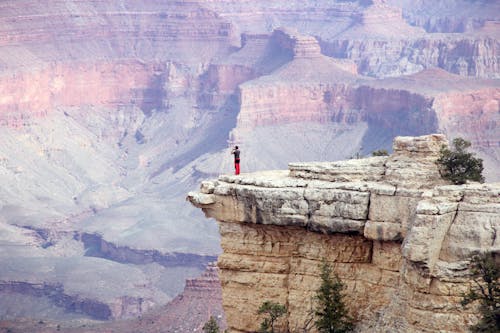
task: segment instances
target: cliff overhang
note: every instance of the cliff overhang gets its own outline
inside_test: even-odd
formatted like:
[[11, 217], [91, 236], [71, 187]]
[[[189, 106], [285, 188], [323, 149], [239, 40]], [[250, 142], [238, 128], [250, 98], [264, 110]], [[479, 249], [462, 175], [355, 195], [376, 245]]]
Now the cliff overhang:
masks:
[[436, 162], [441, 146], [447, 144], [445, 136], [436, 134], [419, 137], [398, 137], [394, 140], [393, 155], [335, 162], [291, 163], [288, 171], [269, 171], [237, 176], [222, 176], [217, 180], [202, 182], [200, 193], [189, 193], [188, 200], [219, 222], [223, 252], [219, 259], [224, 305], [229, 327], [235, 331], [251, 332], [257, 329], [256, 308], [265, 301], [271, 299], [288, 305], [287, 323], [292, 332], [306, 322], [315, 289], [319, 283], [318, 263], [325, 259], [331, 262], [335, 270], [348, 286], [348, 302], [362, 332], [403, 330], [407, 332], [438, 331], [462, 332], [478, 318], [475, 310], [464, 310], [460, 305], [461, 295], [468, 287], [467, 265], [472, 254], [480, 252], [500, 253], [500, 241], [496, 235], [500, 230], [500, 184], [470, 184], [459, 186], [449, 185], [441, 178]]

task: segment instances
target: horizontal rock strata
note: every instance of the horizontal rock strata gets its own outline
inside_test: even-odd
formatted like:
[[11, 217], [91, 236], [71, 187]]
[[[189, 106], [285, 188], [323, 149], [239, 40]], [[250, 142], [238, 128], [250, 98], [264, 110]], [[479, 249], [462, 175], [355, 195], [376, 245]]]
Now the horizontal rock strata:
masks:
[[148, 250], [131, 248], [126, 246], [119, 246], [103, 239], [101, 235], [97, 234], [93, 234], [83, 233], [82, 235], [74, 236], [80, 239], [86, 251], [85, 255], [91, 257], [103, 258], [122, 263], [130, 263], [140, 265], [152, 263], [157, 263], [165, 267], [195, 267], [202, 269], [210, 262], [215, 260], [217, 256], [201, 255], [190, 253], [163, 253], [157, 250]]
[[319, 285], [319, 265], [324, 258], [333, 265], [335, 271], [347, 285], [347, 304], [361, 332], [463, 332], [478, 318], [473, 309], [466, 310], [460, 306], [461, 294], [468, 289], [467, 264], [471, 255], [481, 251], [500, 252], [500, 242], [496, 236], [500, 228], [500, 184], [472, 184], [461, 186], [446, 185], [440, 177], [436, 162], [440, 147], [447, 142], [442, 134], [419, 137], [399, 137], [395, 139], [392, 156], [326, 163], [291, 163], [288, 171], [273, 171], [237, 176], [221, 176], [218, 180], [202, 182], [200, 193], [189, 193], [188, 200], [219, 222], [223, 252], [218, 261], [223, 292], [223, 304], [231, 332], [252, 332], [258, 329], [257, 309], [267, 299], [287, 305], [286, 321], [289, 329], [295, 332], [303, 327], [310, 317], [314, 294]]
[[487, 35], [482, 35], [473, 37], [437, 36], [414, 38], [403, 40], [393, 40], [379, 37], [366, 40], [352, 35], [321, 43], [324, 54], [335, 57], [348, 58], [356, 62], [360, 73], [367, 75], [381, 77], [396, 76], [418, 72], [426, 68], [439, 67], [453, 73], [461, 75], [489, 78], [498, 78], [500, 70], [495, 53], [499, 46], [498, 38]]

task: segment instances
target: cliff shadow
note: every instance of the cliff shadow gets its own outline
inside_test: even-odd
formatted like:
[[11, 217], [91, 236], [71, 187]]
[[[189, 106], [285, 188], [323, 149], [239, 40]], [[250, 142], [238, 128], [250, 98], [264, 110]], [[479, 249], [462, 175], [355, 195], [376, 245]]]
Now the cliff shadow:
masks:
[[216, 111], [205, 111], [209, 113], [209, 118], [196, 133], [193, 133], [192, 142], [197, 142], [180, 154], [165, 162], [157, 171], [153, 172], [150, 178], [154, 178], [171, 167], [174, 173], [181, 169], [201, 156], [205, 154], [215, 153], [227, 148], [227, 144], [229, 137], [229, 133], [236, 127], [239, 110], [239, 100], [237, 94], [232, 94], [227, 98], [222, 106]]
[[[401, 112], [394, 114], [386, 119], [371, 119], [368, 116], [368, 128], [362, 139], [362, 146], [360, 150], [361, 155], [370, 156], [373, 151], [385, 148], [388, 152], [392, 152], [392, 145], [393, 141], [396, 136], [417, 136], [435, 133], [439, 132], [436, 114], [431, 109], [431, 112], [420, 110], [401, 110]], [[429, 112], [424, 118], [418, 116], [418, 113]], [[416, 113], [418, 117], [410, 116]]]
[[164, 88], [165, 82], [164, 73], [160, 74], [153, 74], [149, 80], [147, 87], [141, 91], [142, 97], [139, 107], [147, 117], [151, 116], [153, 110], [160, 110], [165, 109], [164, 105], [164, 101], [166, 97], [166, 92]]
[[356, 90], [357, 99], [361, 103], [357, 106], [364, 111], [365, 117], [368, 127], [362, 139], [362, 148], [360, 152], [364, 155], [368, 155], [375, 150], [381, 149], [392, 150], [392, 142], [395, 136], [418, 136], [439, 132], [438, 120], [435, 111], [432, 107], [433, 99], [417, 94], [402, 90], [384, 89], [376, 89], [364, 86]]

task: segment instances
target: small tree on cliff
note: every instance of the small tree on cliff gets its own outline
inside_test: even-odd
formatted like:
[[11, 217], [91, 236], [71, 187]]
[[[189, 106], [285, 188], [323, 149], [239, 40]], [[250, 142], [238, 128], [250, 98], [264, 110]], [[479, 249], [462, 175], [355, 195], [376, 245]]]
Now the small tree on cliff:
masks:
[[473, 257], [469, 268], [472, 275], [472, 280], [474, 284], [471, 288], [468, 294], [464, 295], [461, 305], [465, 306], [475, 301], [479, 301], [479, 310], [482, 317], [478, 323], [470, 328], [472, 332], [476, 332], [495, 333], [500, 332], [500, 266], [491, 253], [483, 253]]
[[482, 175], [483, 167], [483, 163], [482, 159], [474, 157], [474, 154], [466, 151], [470, 147], [471, 143], [462, 138], [455, 138], [452, 144], [453, 146], [451, 150], [444, 146], [441, 148], [440, 157], [437, 162], [441, 167], [441, 173], [442, 177], [451, 181], [455, 184], [463, 184], [468, 180], [484, 182], [484, 178]]
[[344, 296], [342, 292], [345, 288], [345, 286], [337, 275], [333, 273], [332, 267], [324, 260], [320, 267], [321, 269], [321, 278], [322, 282], [316, 293], [317, 307], [315, 313], [318, 319], [314, 322], [319, 332], [324, 333], [344, 333], [353, 331], [354, 327], [353, 320], [349, 315], [344, 302]]
[[212, 316], [210, 316], [210, 319], [204, 324], [203, 329], [202, 327], [204, 333], [219, 333], [220, 331], [220, 329], [215, 318]]
[[276, 326], [278, 318], [282, 317], [286, 313], [287, 309], [284, 305], [271, 301], [265, 301], [258, 310], [259, 315], [265, 314], [266, 316], [261, 323], [260, 330], [259, 332], [264, 333], [275, 333]]

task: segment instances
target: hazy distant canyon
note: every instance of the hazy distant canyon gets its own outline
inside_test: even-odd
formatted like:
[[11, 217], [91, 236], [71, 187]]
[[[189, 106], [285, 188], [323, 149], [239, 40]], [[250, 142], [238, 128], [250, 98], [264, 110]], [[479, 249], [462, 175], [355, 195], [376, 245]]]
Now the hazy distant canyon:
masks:
[[473, 142], [473, 149], [484, 159], [488, 181], [500, 180], [500, 87], [499, 24], [500, 3], [493, 1], [229, 1], [45, 1], [1, 1], [0, 6], [0, 266], [0, 318], [105, 319], [136, 317], [173, 299], [182, 289], [186, 278], [199, 275], [206, 265], [221, 253], [218, 227], [184, 201], [185, 195], [203, 179], [232, 171], [229, 145], [238, 144], [242, 147], [242, 172], [286, 168], [289, 162], [329, 161], [367, 155], [378, 148], [390, 149], [393, 136], [443, 132], [449, 137], [461, 136]]

